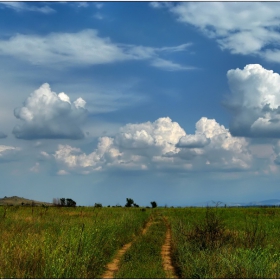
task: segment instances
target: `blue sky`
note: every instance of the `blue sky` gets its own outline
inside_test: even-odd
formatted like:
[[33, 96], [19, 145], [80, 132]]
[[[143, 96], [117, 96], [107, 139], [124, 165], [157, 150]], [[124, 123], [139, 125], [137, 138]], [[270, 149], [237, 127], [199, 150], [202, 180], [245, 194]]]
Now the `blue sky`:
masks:
[[53, 198], [70, 197], [80, 205], [93, 205], [97, 202], [107, 205], [125, 204], [125, 198], [130, 197], [140, 205], [146, 206], [155, 199], [159, 205], [185, 206], [205, 201], [243, 202], [276, 198], [280, 198], [279, 181], [280, 163], [280, 62], [279, 3], [266, 2], [1, 2], [0, 7], [0, 172], [1, 180], [0, 197], [17, 195], [33, 199], [51, 202]]

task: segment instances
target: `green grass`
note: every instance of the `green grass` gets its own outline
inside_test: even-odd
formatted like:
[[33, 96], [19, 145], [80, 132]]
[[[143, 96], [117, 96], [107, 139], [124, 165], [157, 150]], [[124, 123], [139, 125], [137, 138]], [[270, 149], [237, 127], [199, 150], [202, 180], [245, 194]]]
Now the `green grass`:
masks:
[[[115, 276], [119, 278], [165, 278], [160, 251], [165, 238], [166, 228], [165, 224], [161, 217], [166, 216], [171, 226], [172, 242], [172, 260], [180, 277], [185, 278], [280, 278], [280, 208], [219, 208], [215, 209], [195, 208], [183, 208], [149, 209], [142, 211], [138, 208], [102, 208], [84, 207], [80, 208], [30, 207], [13, 206], [11, 207], [1, 206], [0, 211], [0, 278], [98, 278], [104, 273], [106, 266], [113, 258], [121, 247], [133, 240], [135, 241], [123, 257], [120, 269]], [[141, 235], [142, 230], [152, 214], [155, 218], [155, 222], [145, 235]]]
[[145, 279], [166, 278], [162, 263], [161, 252], [162, 245], [164, 244], [165, 239], [166, 227], [164, 221], [162, 217], [157, 214], [153, 222], [146, 233], [146, 234], [139, 236], [129, 249], [124, 255], [121, 261], [119, 271], [116, 273], [115, 278], [136, 279]]
[[225, 209], [194, 209], [178, 209], [168, 210], [164, 215], [168, 215], [171, 223], [172, 233], [173, 260], [182, 278], [280, 278], [280, 256], [279, 252], [280, 246], [279, 240], [280, 218], [280, 208], [259, 208], [239, 209], [235, 208]]
[[142, 212], [138, 209], [83, 208], [50, 208], [46, 210], [41, 207], [10, 207], [6, 209], [0, 206], [0, 278], [99, 278], [104, 271], [106, 264], [112, 259], [116, 251], [140, 233], [150, 214], [149, 211]]

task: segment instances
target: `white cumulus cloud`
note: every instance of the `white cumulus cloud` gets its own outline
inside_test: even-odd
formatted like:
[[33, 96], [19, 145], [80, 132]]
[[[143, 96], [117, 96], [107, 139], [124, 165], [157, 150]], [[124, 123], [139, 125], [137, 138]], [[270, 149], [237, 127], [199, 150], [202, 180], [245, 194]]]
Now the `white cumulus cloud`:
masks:
[[70, 102], [70, 98], [64, 93], [57, 94], [51, 91], [49, 84], [45, 83], [38, 89], [31, 93], [24, 103], [22, 107], [16, 108], [14, 112], [15, 117], [21, 120], [22, 124], [15, 126], [12, 133], [18, 138], [27, 139], [57, 138], [74, 139], [80, 139], [84, 137], [83, 133], [80, 126], [85, 120], [87, 113], [85, 106], [86, 103], [81, 97], [72, 103]]
[[176, 150], [175, 146], [178, 142], [180, 138], [186, 134], [184, 130], [180, 126], [177, 122], [174, 122], [168, 117], [164, 118], [160, 118], [153, 123], [149, 122], [138, 124], [128, 124], [120, 129], [120, 133], [116, 136], [115, 141], [118, 146], [126, 148], [133, 148], [137, 149], [146, 148], [152, 148], [154, 153], [160, 152], [162, 154]]
[[228, 71], [227, 75], [230, 88], [231, 94], [226, 104], [231, 110], [233, 117], [230, 127], [230, 131], [235, 135], [253, 137], [265, 137], [280, 138], [280, 132], [280, 75], [270, 70], [264, 69], [260, 64], [251, 64], [244, 67], [244, 69], [233, 69]]
[[228, 130], [224, 126], [217, 123], [214, 119], [209, 119], [203, 116], [196, 124], [196, 133], [193, 135], [188, 135], [181, 138], [177, 146], [181, 148], [179, 152], [175, 155], [187, 160], [193, 160], [191, 161], [195, 169], [225, 170], [230, 170], [234, 169], [239, 170], [245, 170], [251, 168], [252, 156], [248, 148], [248, 143], [245, 138], [237, 137], [233, 137]]
[[4, 162], [14, 160], [21, 149], [18, 147], [2, 145], [0, 145], [0, 162]]
[[[168, 118], [161, 118], [152, 123], [148, 122], [139, 124], [128, 124], [125, 126], [120, 128], [120, 132], [113, 138], [111, 137], [101, 137], [97, 147], [93, 152], [87, 155], [77, 148], [72, 147], [68, 145], [60, 145], [54, 156], [57, 161], [72, 170], [76, 170], [80, 171], [86, 169], [93, 171], [103, 170], [109, 168], [138, 169], [147, 169], [147, 166], [157, 161], [157, 157], [160, 157], [164, 154], [170, 152], [175, 152], [179, 149], [175, 146], [181, 137], [185, 135], [185, 131], [178, 124], [167, 117]], [[167, 159], [161, 158], [165, 161], [170, 161]]]
[[75, 172], [86, 174], [91, 172], [112, 169], [158, 170], [163, 169], [183, 170], [187, 171], [192, 170], [248, 170], [251, 166], [252, 158], [247, 146], [247, 141], [243, 138], [232, 137], [229, 131], [224, 126], [220, 125], [214, 120], [210, 120], [206, 118], [202, 118], [197, 122], [195, 135], [187, 135], [177, 122], [173, 122], [169, 117], [164, 118], [160, 118], [156, 121], [136, 124], [128, 124], [120, 128], [120, 131], [113, 137], [101, 137], [97, 147], [92, 153], [86, 154], [81, 149], [65, 145], [60, 145], [54, 155], [55, 159], [59, 165], [60, 169]]

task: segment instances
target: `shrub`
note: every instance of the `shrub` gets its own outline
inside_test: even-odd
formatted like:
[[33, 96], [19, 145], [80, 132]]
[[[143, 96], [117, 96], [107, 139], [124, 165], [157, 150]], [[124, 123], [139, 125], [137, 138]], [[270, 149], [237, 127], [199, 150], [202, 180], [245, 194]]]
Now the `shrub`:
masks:
[[213, 208], [207, 207], [206, 209], [205, 218], [200, 223], [195, 223], [193, 229], [186, 234], [187, 240], [197, 248], [201, 250], [210, 249], [214, 249], [220, 247], [226, 243], [231, 239], [230, 233], [225, 230], [225, 226], [224, 222], [222, 218], [218, 213], [217, 208]]

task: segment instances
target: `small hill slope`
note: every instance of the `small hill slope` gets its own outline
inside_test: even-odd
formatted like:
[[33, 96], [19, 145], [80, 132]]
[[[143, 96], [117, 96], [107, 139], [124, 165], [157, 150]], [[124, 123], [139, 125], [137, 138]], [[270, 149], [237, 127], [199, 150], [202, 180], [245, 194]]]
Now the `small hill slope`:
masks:
[[15, 205], [13, 206], [20, 205], [32, 205], [32, 202], [34, 206], [40, 206], [44, 204], [45, 205], [52, 205], [52, 203], [43, 202], [39, 201], [32, 200], [21, 197], [16, 196], [8, 197], [5, 196], [4, 198], [0, 198], [0, 205]]

